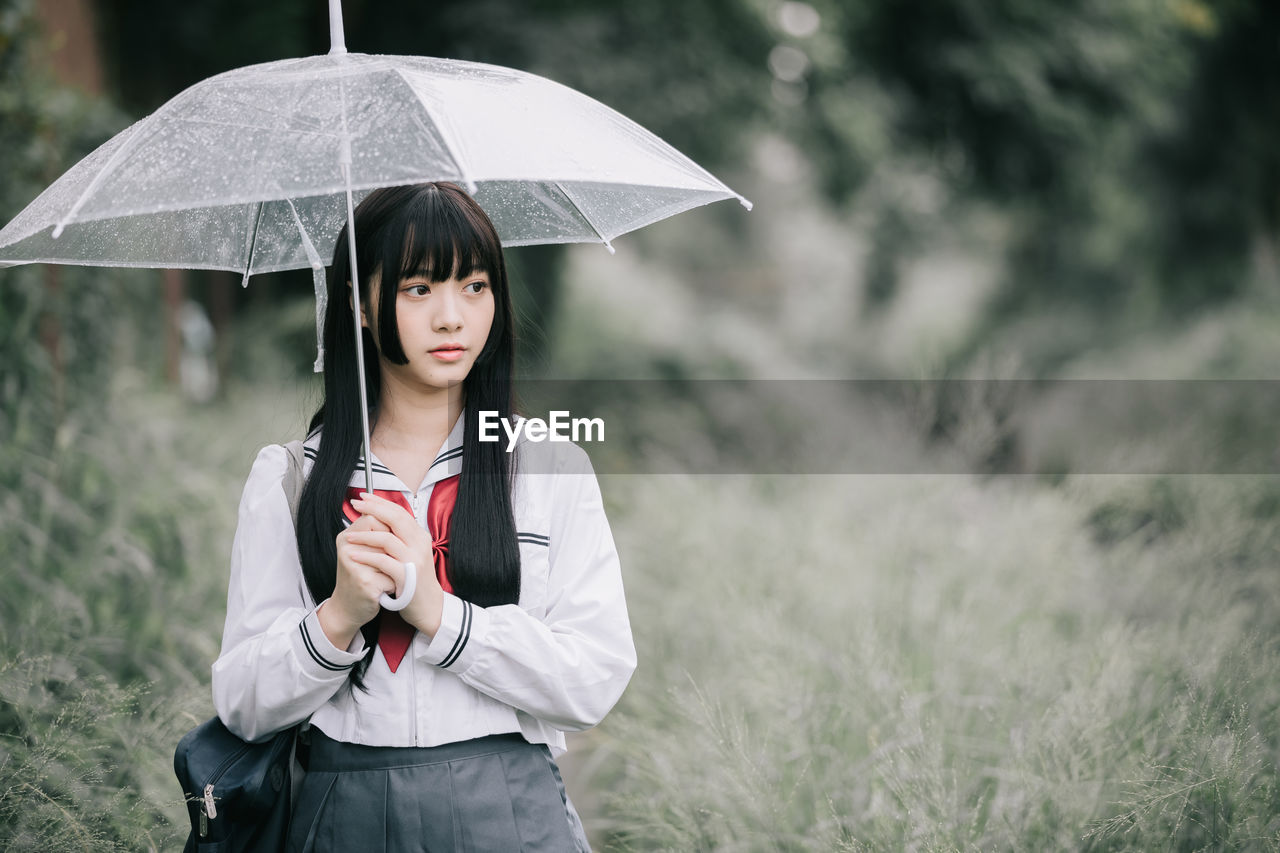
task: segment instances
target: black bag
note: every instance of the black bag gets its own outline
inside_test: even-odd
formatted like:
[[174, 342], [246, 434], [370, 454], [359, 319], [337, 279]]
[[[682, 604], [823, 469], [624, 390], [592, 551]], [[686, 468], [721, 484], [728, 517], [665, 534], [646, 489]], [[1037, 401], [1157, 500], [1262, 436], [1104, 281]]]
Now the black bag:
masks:
[[294, 726], [261, 743], [248, 743], [230, 732], [218, 717], [214, 716], [185, 735], [175, 751], [174, 768], [184, 788], [192, 830], [184, 849], [186, 853], [276, 853], [284, 848], [292, 808], [291, 786], [295, 742], [300, 726]]
[[[280, 731], [269, 740], [250, 744], [230, 732], [216, 715], [182, 737], [175, 751], [174, 770], [183, 788], [192, 829], [183, 853], [277, 853], [283, 849], [291, 818], [293, 793], [300, 778], [294, 763], [299, 740], [305, 742], [305, 723]], [[296, 441], [286, 445], [289, 461], [283, 486], [295, 521], [302, 482], [302, 442]]]

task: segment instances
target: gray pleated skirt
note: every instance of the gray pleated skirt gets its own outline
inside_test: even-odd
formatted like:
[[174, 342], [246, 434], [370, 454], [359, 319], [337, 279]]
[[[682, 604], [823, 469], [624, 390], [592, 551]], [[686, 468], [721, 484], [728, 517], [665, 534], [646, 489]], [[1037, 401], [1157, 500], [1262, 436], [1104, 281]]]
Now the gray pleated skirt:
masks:
[[335, 741], [313, 727], [306, 772], [298, 793], [286, 849], [291, 853], [334, 851], [368, 853], [444, 853], [467, 851], [573, 853], [589, 850], [581, 822], [566, 793], [557, 767], [545, 745], [528, 743], [518, 734], [496, 735], [429, 748], [372, 747]]

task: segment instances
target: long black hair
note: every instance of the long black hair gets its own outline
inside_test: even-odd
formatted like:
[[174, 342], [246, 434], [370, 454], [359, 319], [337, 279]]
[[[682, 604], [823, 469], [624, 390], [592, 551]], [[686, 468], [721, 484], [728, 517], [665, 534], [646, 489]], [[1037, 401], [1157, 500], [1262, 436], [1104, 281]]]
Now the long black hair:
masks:
[[[441, 281], [482, 271], [488, 272], [496, 310], [487, 340], [463, 384], [465, 411], [462, 472], [450, 528], [447, 571], [455, 594], [481, 607], [518, 602], [520, 587], [520, 560], [511, 501], [514, 465], [502, 442], [479, 442], [478, 411], [495, 411], [509, 420], [513, 411], [514, 321], [505, 262], [497, 232], [488, 216], [459, 186], [443, 182], [374, 190], [354, 211], [363, 316], [377, 318], [377, 349], [370, 327], [361, 330], [371, 422], [376, 422], [381, 387], [378, 351], [392, 363], [407, 364], [396, 321], [397, 282], [406, 275], [425, 272], [432, 280]], [[336, 580], [336, 537], [343, 528], [342, 506], [353, 471], [361, 460], [362, 442], [347, 230], [345, 226], [338, 237], [328, 279], [328, 297], [323, 333], [325, 354], [324, 399], [309, 424], [312, 432], [323, 427], [318, 454], [300, 497], [297, 536], [304, 576], [313, 600], [319, 603], [332, 595]], [[377, 643], [379, 619], [375, 619], [360, 628], [369, 650], [351, 673], [351, 683], [360, 688]], [[377, 280], [378, 311], [369, 313]]]

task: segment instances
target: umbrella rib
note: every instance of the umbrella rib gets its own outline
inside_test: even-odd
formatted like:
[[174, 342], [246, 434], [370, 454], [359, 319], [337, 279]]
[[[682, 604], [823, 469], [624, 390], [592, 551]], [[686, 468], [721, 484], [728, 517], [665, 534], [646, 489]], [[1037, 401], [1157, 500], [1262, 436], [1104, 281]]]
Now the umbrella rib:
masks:
[[286, 200], [299, 234], [304, 252], [312, 269], [323, 269], [324, 265], [297, 212], [296, 208], [291, 199]]
[[[235, 97], [232, 92], [218, 92], [217, 87], [211, 85], [217, 77], [207, 79], [195, 85], [189, 91], [200, 90], [202, 94], [205, 89], [210, 89], [221, 96], [224, 102], [262, 115], [269, 118], [279, 118], [279, 113], [263, 105], [253, 98]], [[189, 117], [174, 117], [184, 121], [198, 121], [200, 120]], [[244, 81], [246, 86], [253, 85], [248, 81]], [[247, 125], [251, 127], [256, 125]]]
[[436, 119], [431, 110], [421, 99], [400, 68], [393, 68], [395, 75], [410, 92], [422, 110], [431, 121], [431, 127], [435, 130], [440, 142], [469, 191], [473, 196], [476, 190], [476, 185], [462, 159], [454, 150], [458, 148], [449, 137], [442, 123]]
[[242, 286], [247, 286], [251, 272], [254, 253], [256, 250], [257, 241], [263, 212], [264, 202], [259, 201], [257, 205], [257, 210], [254, 219], [254, 224], [252, 232], [250, 236], [250, 243], [249, 247], [242, 279]]
[[597, 236], [611, 254], [616, 252], [610, 241], [591, 220], [587, 214], [559, 181], [554, 181], [553, 185], [569, 202], [588, 226]]
[[[109, 171], [122, 161], [127, 151], [131, 157], [145, 131], [157, 124], [155, 120], [158, 113], [153, 113], [138, 122], [128, 139], [124, 141], [98, 173], [93, 178], [64, 217], [59, 218], [54, 228], [52, 236], [56, 239], [60, 236], [66, 224], [68, 224], [107, 175]], [[174, 98], [172, 102], [178, 102], [191, 91], [190, 89]]]

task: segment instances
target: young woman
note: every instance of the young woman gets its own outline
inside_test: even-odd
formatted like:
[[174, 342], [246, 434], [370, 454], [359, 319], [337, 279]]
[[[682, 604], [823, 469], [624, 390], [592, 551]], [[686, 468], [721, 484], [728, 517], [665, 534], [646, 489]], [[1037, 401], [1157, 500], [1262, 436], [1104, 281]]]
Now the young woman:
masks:
[[[617, 555], [592, 467], [582, 449], [570, 443], [480, 442], [477, 421], [481, 410], [512, 419], [513, 317], [504, 260], [496, 230], [479, 206], [456, 185], [441, 183], [373, 191], [354, 212], [372, 436], [374, 495], [365, 494], [346, 229], [337, 242], [324, 327], [325, 397], [310, 426], [296, 534], [284, 488], [287, 452], [275, 444], [260, 451], [244, 488], [234, 546], [222, 653], [213, 667], [214, 706], [225, 725], [251, 741], [310, 718], [310, 747], [288, 841], [290, 851], [570, 851], [588, 848], [552, 757], [564, 750], [564, 732], [591, 728], [616, 704], [636, 664]], [[380, 595], [402, 589], [407, 562], [418, 567], [416, 593], [398, 614], [379, 607]]]

